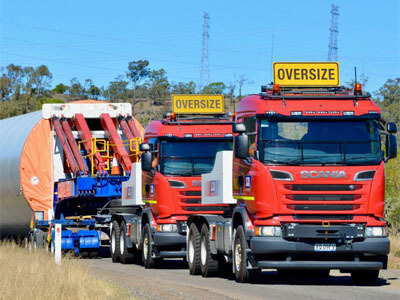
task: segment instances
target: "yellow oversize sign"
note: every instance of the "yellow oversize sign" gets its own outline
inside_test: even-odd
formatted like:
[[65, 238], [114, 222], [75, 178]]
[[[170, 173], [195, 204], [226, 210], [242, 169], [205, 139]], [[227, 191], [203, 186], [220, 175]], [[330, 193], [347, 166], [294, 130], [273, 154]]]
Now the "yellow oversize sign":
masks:
[[274, 83], [283, 86], [311, 86], [315, 87], [332, 86], [340, 86], [339, 75], [339, 62], [294, 62], [292, 63], [276, 62], [273, 64], [274, 78]]
[[185, 95], [172, 95], [172, 111], [178, 114], [220, 114], [224, 113], [224, 102], [223, 95], [193, 95], [191, 94]]

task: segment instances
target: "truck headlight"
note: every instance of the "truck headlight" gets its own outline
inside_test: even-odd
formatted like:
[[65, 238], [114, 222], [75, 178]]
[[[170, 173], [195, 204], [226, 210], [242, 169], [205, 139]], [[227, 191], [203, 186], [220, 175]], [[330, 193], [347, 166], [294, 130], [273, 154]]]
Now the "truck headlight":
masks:
[[255, 229], [255, 235], [258, 236], [273, 236], [278, 237], [282, 236], [282, 231], [280, 226], [256, 226]]
[[387, 228], [385, 227], [380, 226], [378, 227], [374, 226], [372, 227], [366, 227], [365, 230], [365, 237], [384, 237], [388, 236], [387, 232]]
[[160, 232], [176, 232], [178, 231], [177, 226], [177, 224], [159, 224], [161, 225], [157, 225], [157, 231]]

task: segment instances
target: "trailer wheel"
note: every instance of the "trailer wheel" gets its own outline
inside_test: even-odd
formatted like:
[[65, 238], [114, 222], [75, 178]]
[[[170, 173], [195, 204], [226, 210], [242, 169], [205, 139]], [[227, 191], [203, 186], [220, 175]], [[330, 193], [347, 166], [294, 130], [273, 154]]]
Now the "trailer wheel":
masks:
[[34, 236], [34, 248], [38, 249], [42, 249], [44, 246], [44, 235], [42, 231], [37, 231], [39, 232], [35, 232], [33, 236]]
[[201, 271], [200, 264], [200, 234], [198, 229], [195, 223], [190, 224], [188, 242], [187, 249], [188, 253], [187, 257], [189, 270], [191, 275], [199, 275]]
[[260, 269], [256, 269], [252, 270], [247, 269], [247, 242], [245, 237], [244, 230], [242, 225], [237, 227], [236, 232], [234, 237], [233, 254], [233, 267], [235, 275], [235, 280], [240, 283], [249, 282], [253, 281], [260, 273]]
[[355, 284], [364, 285], [375, 285], [379, 276], [379, 270], [353, 270], [355, 271], [351, 271], [351, 274], [352, 280]]
[[156, 258], [152, 257], [153, 251], [153, 243], [151, 233], [151, 229], [149, 224], [146, 224], [143, 230], [142, 239], [142, 243], [143, 247], [142, 252], [142, 260], [145, 268], [153, 268], [155, 265], [155, 259]]
[[134, 257], [133, 253], [130, 253], [127, 248], [125, 240], [126, 236], [126, 225], [124, 221], [121, 223], [120, 230], [119, 246], [120, 250], [120, 260], [122, 264], [129, 264], [133, 263]]
[[112, 261], [115, 263], [120, 261], [120, 249], [119, 245], [120, 233], [120, 227], [117, 221], [114, 220], [112, 224], [111, 238], [110, 249]]
[[201, 272], [203, 277], [208, 277], [215, 276], [218, 272], [219, 268], [218, 267], [218, 260], [211, 255], [210, 244], [210, 239], [208, 226], [204, 223], [201, 230], [200, 245], [200, 262]]

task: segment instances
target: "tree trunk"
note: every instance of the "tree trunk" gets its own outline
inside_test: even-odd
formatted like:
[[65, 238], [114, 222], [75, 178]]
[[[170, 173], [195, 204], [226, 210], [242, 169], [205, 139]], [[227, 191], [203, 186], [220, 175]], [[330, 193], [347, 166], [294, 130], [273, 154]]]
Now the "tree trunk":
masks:
[[134, 80], [133, 95], [132, 110], [132, 114], [133, 114], [135, 110], [136, 98], [136, 90], [137, 84], [136, 80]]

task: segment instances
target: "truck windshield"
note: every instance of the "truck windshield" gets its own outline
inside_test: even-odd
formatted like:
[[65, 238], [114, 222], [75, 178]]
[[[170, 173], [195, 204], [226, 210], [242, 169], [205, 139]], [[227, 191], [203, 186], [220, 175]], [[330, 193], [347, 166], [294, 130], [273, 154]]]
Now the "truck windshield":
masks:
[[232, 139], [211, 139], [197, 138], [199, 139], [182, 140], [184, 139], [174, 140], [162, 140], [160, 143], [160, 170], [162, 174], [167, 175], [192, 176], [197, 176], [206, 173], [211, 172], [214, 164], [216, 153], [219, 151], [228, 150], [232, 150]]
[[267, 164], [286, 164], [290, 165], [309, 164], [326, 165], [324, 164], [359, 165], [367, 164], [365, 165], [379, 164], [381, 160], [381, 150], [380, 137], [378, 127], [374, 120], [309, 121], [277, 121], [261, 120], [259, 128], [259, 140], [260, 160]]

